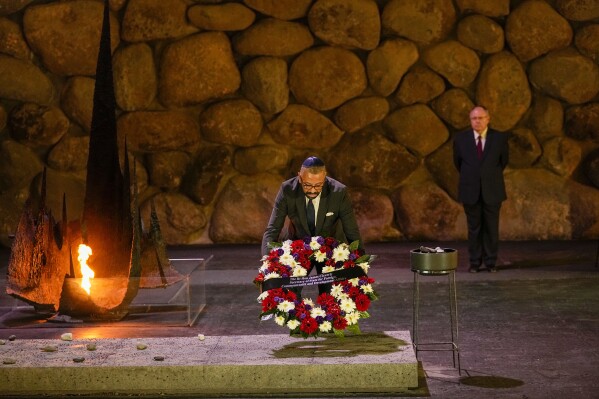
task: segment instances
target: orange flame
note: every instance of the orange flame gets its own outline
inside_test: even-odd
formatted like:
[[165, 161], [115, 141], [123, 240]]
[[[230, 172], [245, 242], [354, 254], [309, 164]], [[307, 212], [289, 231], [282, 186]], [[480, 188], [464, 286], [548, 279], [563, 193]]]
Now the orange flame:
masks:
[[92, 254], [92, 248], [84, 244], [80, 244], [78, 248], [78, 259], [80, 266], [82, 277], [81, 286], [89, 295], [91, 287], [91, 279], [93, 279], [95, 275], [94, 271], [87, 265], [87, 261]]

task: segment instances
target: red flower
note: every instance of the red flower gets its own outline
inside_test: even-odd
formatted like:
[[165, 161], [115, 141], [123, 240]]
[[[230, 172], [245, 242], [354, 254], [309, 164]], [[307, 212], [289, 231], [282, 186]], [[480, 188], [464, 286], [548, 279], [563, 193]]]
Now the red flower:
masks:
[[342, 330], [346, 328], [347, 326], [347, 322], [345, 318], [343, 317], [338, 317], [334, 319], [333, 323], [333, 327], [337, 330]]
[[269, 294], [262, 302], [262, 311], [265, 312], [274, 308], [276, 308], [277, 304], [274, 300], [274, 297], [271, 297]]
[[303, 319], [303, 320], [300, 326], [300, 330], [310, 335], [314, 333], [318, 328], [318, 324], [314, 318], [308, 316]]
[[361, 294], [357, 296], [355, 300], [356, 308], [359, 311], [366, 311], [369, 307], [371, 302], [368, 296], [363, 294]]
[[349, 290], [349, 294], [351, 298], [354, 298], [361, 294], [359, 293], [361, 292], [359, 288], [358, 287], [354, 287], [352, 286]]

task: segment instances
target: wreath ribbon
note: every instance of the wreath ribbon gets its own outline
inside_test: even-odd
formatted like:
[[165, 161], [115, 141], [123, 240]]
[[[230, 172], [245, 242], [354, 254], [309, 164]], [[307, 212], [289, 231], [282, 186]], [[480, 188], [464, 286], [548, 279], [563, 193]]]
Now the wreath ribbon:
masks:
[[352, 267], [347, 269], [336, 270], [332, 272], [313, 276], [297, 277], [285, 277], [268, 279], [262, 282], [261, 287], [262, 292], [278, 288], [287, 288], [308, 286], [332, 283], [365, 276], [367, 275], [361, 267]]

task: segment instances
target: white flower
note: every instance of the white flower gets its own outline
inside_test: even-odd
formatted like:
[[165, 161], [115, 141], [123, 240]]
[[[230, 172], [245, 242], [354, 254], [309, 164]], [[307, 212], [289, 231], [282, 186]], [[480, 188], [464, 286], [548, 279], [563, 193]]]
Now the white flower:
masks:
[[350, 252], [347, 245], [341, 244], [333, 250], [333, 255], [332, 257], [335, 262], [342, 262], [348, 259]]
[[293, 274], [292, 272], [293, 277], [303, 277], [307, 275], [307, 270], [304, 268], [300, 266], [293, 268]]
[[277, 309], [280, 311], [285, 312], [289, 312], [289, 311], [294, 309], [295, 307], [294, 303], [286, 300], [281, 302], [277, 305]]
[[272, 272], [264, 276], [264, 280], [266, 280], [274, 278], [280, 278], [280, 275], [278, 273]]
[[359, 284], [359, 278], [355, 278], [347, 280], [353, 285], [351, 286], [357, 287]]
[[326, 259], [326, 252], [317, 251], [315, 252], [314, 253], [314, 257], [317, 262], [324, 262]]
[[294, 319], [293, 320], [289, 320], [287, 323], [287, 327], [291, 330], [295, 330], [301, 323], [298, 320]]
[[340, 303], [340, 309], [347, 313], [353, 312], [356, 308], [354, 301], [348, 298], [346, 299], [342, 299]]
[[324, 266], [322, 270], [323, 273], [329, 273], [335, 271], [335, 267], [331, 266]]
[[324, 321], [323, 323], [319, 325], [319, 330], [322, 332], [329, 332], [332, 328], [332, 324], [328, 321]]
[[281, 326], [284, 326], [285, 322], [285, 317], [281, 316], [278, 316], [274, 319], [277, 324]]
[[316, 307], [311, 309], [310, 314], [312, 318], [315, 318], [319, 316], [324, 317], [326, 316], [326, 312], [321, 308], [320, 307]]
[[365, 293], [371, 293], [373, 292], [373, 288], [372, 288], [371, 284], [366, 284], [362, 286], [361, 285], [361, 290]]
[[291, 266], [289, 267], [294, 267], [296, 264], [296, 262], [293, 256], [289, 253], [285, 253], [279, 257], [279, 262], [284, 265]]
[[282, 243], [281, 247], [285, 253], [289, 253], [291, 250], [291, 246], [292, 242], [291, 240], [287, 240]]
[[331, 295], [336, 298], [338, 298], [342, 293], [343, 295], [343, 290], [342, 286], [338, 285], [334, 285], [331, 290]]
[[314, 307], [314, 302], [312, 300], [308, 298], [309, 299], [304, 299], [304, 301], [303, 301], [305, 305], [309, 305], [310, 307]]
[[319, 249], [321, 246], [321, 244], [313, 237], [310, 242], [310, 248], [315, 251]]
[[258, 297], [258, 299], [257, 297], [258, 302], [262, 302], [268, 295], [268, 291], [263, 291]]
[[345, 318], [349, 326], [350, 325], [357, 324], [360, 317], [359, 312], [353, 312], [346, 314]]
[[367, 262], [364, 262], [357, 264], [363, 269], [365, 273], [368, 273], [368, 271], [370, 267], [369, 263]]

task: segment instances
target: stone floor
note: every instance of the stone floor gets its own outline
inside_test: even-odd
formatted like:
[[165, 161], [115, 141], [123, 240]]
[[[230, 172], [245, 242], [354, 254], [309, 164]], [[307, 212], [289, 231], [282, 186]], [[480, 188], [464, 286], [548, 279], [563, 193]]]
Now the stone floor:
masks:
[[[381, 298], [371, 306], [371, 318], [361, 321], [360, 326], [363, 332], [412, 330], [412, 295], [413, 277], [409, 262], [409, 250], [424, 244], [458, 249], [460, 258], [457, 274], [461, 375], [452, 366], [451, 352], [420, 352], [423, 375], [419, 389], [402, 396], [427, 396], [441, 398], [545, 398], [554, 397], [599, 398], [599, 268], [595, 267], [598, 241], [536, 241], [532, 242], [505, 242], [500, 245], [499, 273], [468, 273], [465, 242], [425, 243], [374, 243], [367, 245], [368, 252], [378, 256], [369, 274], [377, 280], [376, 288]], [[209, 336], [280, 334], [284, 331], [272, 321], [259, 321], [258, 316], [257, 291], [251, 281], [259, 265], [259, 245], [214, 245], [170, 248], [169, 255], [174, 258], [211, 258], [206, 267], [206, 306], [192, 327], [153, 324], [132, 326], [28, 324], [19, 327], [0, 325], [0, 340], [14, 334], [19, 339], [59, 338], [61, 334], [68, 331], [81, 338], [190, 337], [202, 334]], [[433, 340], [444, 339], [449, 331], [446, 277], [428, 276], [421, 278], [421, 336]], [[0, 250], [0, 276], [4, 276], [9, 253]], [[7, 299], [5, 293], [0, 293], [0, 302]]]

